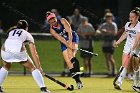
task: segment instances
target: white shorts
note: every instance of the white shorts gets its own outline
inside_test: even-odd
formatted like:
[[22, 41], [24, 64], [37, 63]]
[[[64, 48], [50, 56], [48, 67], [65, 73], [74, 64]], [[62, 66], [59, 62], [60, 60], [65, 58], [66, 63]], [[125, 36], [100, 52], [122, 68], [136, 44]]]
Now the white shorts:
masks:
[[16, 62], [27, 61], [28, 57], [28, 55], [26, 51], [20, 52], [11, 52], [7, 51], [9, 52], [1, 50], [1, 54], [2, 60], [4, 60], [6, 62], [13, 63], [11, 62]]
[[[132, 44], [127, 44], [129, 43], [125, 44], [124, 48], [123, 53], [129, 54], [133, 46]], [[137, 56], [140, 57], [140, 44], [139, 47], [134, 51]]]
[[133, 44], [126, 43], [123, 50], [123, 53], [129, 54], [133, 46]]

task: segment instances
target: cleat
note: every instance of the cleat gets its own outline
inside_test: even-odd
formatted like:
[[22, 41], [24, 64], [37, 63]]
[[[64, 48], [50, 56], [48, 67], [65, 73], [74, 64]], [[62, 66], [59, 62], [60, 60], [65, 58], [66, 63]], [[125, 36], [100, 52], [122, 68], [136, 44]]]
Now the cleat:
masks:
[[41, 89], [42, 93], [53, 93], [49, 91], [49, 89], [48, 91], [46, 87], [42, 87]]
[[123, 90], [121, 88], [121, 84], [119, 82], [118, 84], [114, 84], [114, 88], [118, 90]]
[[80, 82], [77, 83], [77, 88], [80, 89], [83, 87], [82, 83]]
[[128, 78], [129, 80], [133, 80], [133, 74], [128, 74]]
[[132, 87], [133, 89], [134, 90], [139, 93], [140, 93], [140, 87], [138, 86], [133, 85]]

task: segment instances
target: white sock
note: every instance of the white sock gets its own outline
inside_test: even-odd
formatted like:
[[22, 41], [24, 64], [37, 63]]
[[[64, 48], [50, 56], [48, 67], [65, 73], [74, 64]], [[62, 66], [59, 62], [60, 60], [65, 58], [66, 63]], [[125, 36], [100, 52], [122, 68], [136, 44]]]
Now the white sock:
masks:
[[8, 71], [6, 69], [2, 67], [0, 70], [0, 85], [1, 87], [8, 74]]
[[127, 69], [125, 68], [123, 68], [122, 72], [121, 72], [119, 77], [118, 80], [119, 83], [122, 83], [123, 79], [126, 77]]
[[38, 69], [35, 69], [32, 73], [32, 75], [34, 79], [40, 88], [43, 87], [45, 87], [44, 80], [42, 76], [42, 75]]
[[136, 72], [134, 69], [133, 80], [135, 86], [139, 86], [139, 68]]

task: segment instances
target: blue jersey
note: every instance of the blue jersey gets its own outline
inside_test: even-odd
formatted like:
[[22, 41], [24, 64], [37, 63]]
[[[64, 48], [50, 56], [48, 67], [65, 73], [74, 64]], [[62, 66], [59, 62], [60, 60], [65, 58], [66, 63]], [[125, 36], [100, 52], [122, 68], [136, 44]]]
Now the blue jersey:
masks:
[[65, 29], [63, 25], [59, 19], [58, 22], [59, 26], [60, 24], [60, 29], [53, 27], [51, 28], [54, 30], [60, 35], [65, 38], [69, 37], [68, 36], [68, 34]]
[[[66, 42], [67, 41], [69, 40], [68, 36], [68, 32], [66, 32], [66, 31], [63, 24], [62, 24], [60, 20], [58, 20], [58, 24], [60, 25], [60, 29], [53, 27], [52, 28], [55, 32], [56, 30], [56, 34], [57, 33], [64, 38], [65, 38]], [[76, 32], [74, 31], [72, 31], [72, 33], [73, 37], [72, 42], [74, 42], [78, 44], [79, 42], [79, 38]], [[62, 42], [61, 44], [61, 48], [62, 52], [67, 49], [66, 44], [65, 46]]]

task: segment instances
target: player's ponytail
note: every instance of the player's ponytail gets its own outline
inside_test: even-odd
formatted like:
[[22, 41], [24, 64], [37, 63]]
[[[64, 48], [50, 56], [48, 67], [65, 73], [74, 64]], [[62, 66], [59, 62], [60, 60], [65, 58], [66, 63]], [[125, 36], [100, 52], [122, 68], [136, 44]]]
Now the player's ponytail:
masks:
[[140, 8], [138, 7], [136, 7], [135, 10], [137, 15], [140, 16]]
[[18, 28], [16, 27], [18, 26], [13, 26], [9, 28], [6, 33], [6, 36], [7, 38], [10, 32], [11, 31]]
[[134, 13], [138, 16], [140, 16], [140, 8], [138, 7], [136, 7], [135, 10], [132, 10], [131, 13]]
[[7, 32], [9, 32], [17, 28], [17, 26], [13, 26], [9, 28]]
[[26, 20], [19, 20], [17, 23], [17, 28], [20, 29], [26, 29], [28, 26], [28, 24]]

